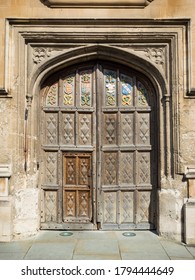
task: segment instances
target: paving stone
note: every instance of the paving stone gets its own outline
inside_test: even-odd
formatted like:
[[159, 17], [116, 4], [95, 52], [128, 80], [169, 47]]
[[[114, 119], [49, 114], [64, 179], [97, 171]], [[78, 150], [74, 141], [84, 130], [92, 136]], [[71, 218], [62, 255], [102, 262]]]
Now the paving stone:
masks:
[[162, 253], [160, 252], [164, 253], [165, 251], [164, 249], [159, 242], [147, 242], [144, 240], [138, 242], [134, 242], [131, 240], [127, 241], [129, 240], [119, 240], [119, 245], [121, 252], [125, 253], [130, 252], [141, 252], [146, 251], [144, 252], [151, 253], [155, 252]]
[[31, 246], [34, 243], [30, 242], [21, 241], [17, 242], [10, 242], [0, 243], [0, 253], [11, 253], [24, 252], [28, 251]]
[[167, 253], [170, 257], [170, 259], [176, 259], [174, 258], [181, 259], [191, 259], [193, 258], [189, 251], [186, 249], [184, 245], [175, 243], [170, 241], [164, 240], [162, 240], [161, 243]]
[[22, 253], [23, 252], [14, 253], [8, 252], [10, 253], [0, 253], [0, 260], [22, 260], [24, 258], [25, 254], [24, 252]]
[[52, 243], [65, 242], [69, 242], [70, 240], [74, 240], [77, 235], [78, 237], [78, 234], [73, 232], [72, 231], [73, 235], [69, 236], [61, 236], [60, 234], [64, 233], [62, 232], [64, 231], [40, 231], [40, 232], [35, 239], [35, 242], [44, 242], [42, 243], [48, 242]]
[[130, 253], [121, 253], [122, 260], [169, 260], [169, 257], [165, 254], [167, 253], [163, 253], [163, 252], [159, 254], [155, 253], [157, 254], [152, 253], [154, 254], [145, 254], [142, 252], [134, 252]]
[[74, 236], [77, 237], [80, 239], [88, 239], [86, 240], [93, 239], [97, 239], [95, 240], [104, 239], [115, 239], [116, 241], [116, 236], [115, 232], [109, 231], [82, 231], [77, 233], [79, 234]]
[[121, 258], [119, 254], [103, 255], [105, 254], [99, 255], [90, 255], [84, 254], [86, 255], [80, 255], [74, 254], [73, 259], [74, 260], [121, 260]]
[[[148, 231], [122, 231], [124, 232], [119, 231], [114, 233], [116, 234], [114, 235], [116, 235], [118, 239], [122, 239], [126, 240], [131, 239], [135, 241], [143, 240], [148, 241], [153, 240], [158, 241], [159, 239], [159, 238], [154, 232]], [[131, 232], [136, 234], [135, 236], [131, 237], [126, 237], [122, 234], [126, 232]]]
[[184, 257], [186, 256], [182, 257], [172, 256], [174, 257], [170, 256], [170, 259], [173, 260], [191, 260], [194, 258], [192, 256], [188, 257]]
[[189, 247], [187, 246], [186, 248], [195, 259], [195, 247]]
[[67, 260], [71, 260], [73, 255], [73, 251], [76, 243], [76, 241], [71, 241], [73, 242], [63, 243], [37, 243], [33, 244], [29, 251], [27, 253], [25, 257], [25, 259], [34, 260], [51, 260], [49, 259], [55, 260], [62, 259]]
[[103, 239], [96, 241], [98, 240], [92, 240], [88, 239], [90, 240], [79, 240], [76, 246], [75, 251], [75, 255], [90, 255], [88, 254], [95, 255], [104, 255], [119, 254], [119, 249], [117, 240], [106, 240], [108, 239], [102, 240]]

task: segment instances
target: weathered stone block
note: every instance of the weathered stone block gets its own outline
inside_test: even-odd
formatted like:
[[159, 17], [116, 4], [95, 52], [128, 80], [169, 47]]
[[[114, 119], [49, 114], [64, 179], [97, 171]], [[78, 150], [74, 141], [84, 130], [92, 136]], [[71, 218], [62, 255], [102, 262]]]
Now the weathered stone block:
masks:
[[181, 235], [178, 233], [181, 232], [181, 219], [182, 201], [180, 198], [180, 193], [177, 191], [168, 189], [166, 190], [162, 190], [160, 194], [160, 202], [159, 209], [160, 213], [163, 213], [163, 215], [161, 214], [159, 218], [159, 226], [160, 234], [163, 236], [174, 240], [181, 241]]
[[195, 244], [195, 199], [190, 199], [185, 203], [184, 208], [184, 240], [186, 244]]
[[39, 227], [39, 193], [38, 189], [25, 189], [17, 192], [15, 196], [15, 209], [14, 230], [15, 236], [20, 236], [20, 235], [24, 236], [31, 235], [37, 232], [37, 231]]
[[13, 240], [12, 239], [12, 206], [11, 199], [9, 196], [8, 201], [0, 201], [0, 240], [4, 242]]

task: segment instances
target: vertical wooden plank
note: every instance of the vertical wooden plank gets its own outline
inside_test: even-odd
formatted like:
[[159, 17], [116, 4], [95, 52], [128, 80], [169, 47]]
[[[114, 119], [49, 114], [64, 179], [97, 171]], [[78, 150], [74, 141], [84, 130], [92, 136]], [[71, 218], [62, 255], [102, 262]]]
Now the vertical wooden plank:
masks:
[[62, 223], [63, 215], [63, 158], [62, 154], [60, 150], [58, 150], [58, 187], [59, 185], [58, 192], [58, 207], [57, 205], [58, 215], [57, 222], [60, 223]]
[[96, 108], [97, 124], [97, 134], [96, 138], [97, 148], [97, 165], [96, 163], [97, 169], [97, 174], [96, 178], [97, 186], [97, 217], [98, 227], [102, 227], [103, 219], [103, 201], [104, 201], [102, 189], [103, 179], [102, 175], [102, 171], [103, 165], [102, 167], [103, 159], [102, 161], [103, 154], [102, 150], [103, 140], [103, 130], [101, 126], [101, 124], [103, 121], [103, 114], [102, 109], [105, 105], [105, 99], [103, 98], [104, 90], [104, 79], [102, 66], [98, 63], [96, 72], [97, 78], [97, 88], [96, 86], [97, 93], [96, 100], [97, 104]]

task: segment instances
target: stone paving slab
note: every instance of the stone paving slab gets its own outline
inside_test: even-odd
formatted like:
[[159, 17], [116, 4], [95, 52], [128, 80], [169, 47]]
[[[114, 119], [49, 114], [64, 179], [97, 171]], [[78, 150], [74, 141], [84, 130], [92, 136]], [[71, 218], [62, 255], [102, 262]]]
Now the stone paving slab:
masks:
[[73, 256], [73, 260], [121, 260], [121, 256], [118, 254], [114, 254], [108, 255], [110, 254], [104, 255], [105, 254], [100, 255], [102, 254], [94, 255], [96, 254], [92, 255], [93, 254], [89, 255], [87, 254], [83, 255], [79, 255], [75, 254]]
[[138, 242], [130, 240], [119, 240], [119, 245], [121, 252], [125, 253], [130, 252], [144, 252], [142, 251], [149, 253], [149, 252], [151, 253], [155, 252], [162, 253], [160, 252], [164, 253], [165, 251], [159, 242], [146, 242], [143, 240]]
[[193, 259], [193, 257], [189, 251], [188, 251], [184, 245], [175, 243], [170, 241], [165, 240], [161, 240], [161, 243], [168, 255], [169, 255], [170, 259]]
[[73, 252], [75, 247], [75, 242], [77, 241], [70, 241], [63, 244], [61, 243], [37, 243], [33, 244], [27, 253], [24, 259], [29, 260], [63, 260], [61, 259], [67, 260], [71, 260], [73, 256]]
[[64, 233], [62, 232], [64, 231], [41, 231], [36, 237], [34, 240], [35, 243], [42, 243], [40, 242], [47, 243], [61, 243], [72, 241], [77, 239], [78, 235], [77, 233], [76, 233], [71, 236], [61, 236], [60, 234]]
[[148, 242], [149, 241], [159, 241], [159, 236], [150, 231], [129, 231], [136, 234], [134, 235], [136, 236], [130, 237], [126, 237], [122, 234], [126, 232], [124, 231], [125, 232], [121, 231], [116, 231], [115, 234], [117, 238], [117, 239], [122, 240], [120, 239], [128, 240], [133, 239], [131, 240], [135, 242], [138, 241], [143, 241], [143, 240]]
[[121, 253], [122, 259], [123, 260], [170, 260], [168, 256], [167, 257], [166, 253], [158, 253], [152, 254], [148, 253], [147, 255], [147, 253], [143, 254], [145, 253], [138, 251], [140, 252], [135, 252]]
[[9, 252], [11, 253], [7, 253], [3, 252], [5, 253], [0, 253], [0, 260], [23, 260], [25, 256], [26, 253], [22, 253], [18, 252], [19, 253], [15, 253]]
[[17, 253], [24, 252], [24, 254], [27, 250], [28, 251], [31, 246], [33, 242], [34, 241], [29, 242], [31, 241], [17, 241], [19, 242], [13, 241], [15, 242], [6, 242], [4, 243], [0, 242], [0, 253]]
[[114, 254], [115, 255], [119, 255], [119, 249], [117, 240], [112, 240], [102, 239], [97, 241], [96, 239], [91, 239], [87, 240], [78, 240], [74, 253], [76, 255], [110, 255]]
[[193, 247], [189, 247], [187, 246], [186, 248], [195, 259], [195, 246]]
[[115, 233], [116, 232], [108, 231], [86, 231], [76, 232], [72, 231], [74, 237], [80, 239], [88, 239], [86, 240], [93, 239], [99, 240], [104, 239], [104, 240], [107, 239], [111, 240], [117, 239], [117, 237]]

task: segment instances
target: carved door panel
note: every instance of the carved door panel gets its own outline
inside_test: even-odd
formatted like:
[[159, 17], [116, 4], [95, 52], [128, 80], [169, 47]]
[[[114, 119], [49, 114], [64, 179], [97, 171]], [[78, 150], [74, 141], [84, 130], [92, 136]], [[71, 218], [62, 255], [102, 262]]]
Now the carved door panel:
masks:
[[64, 156], [63, 181], [63, 221], [69, 223], [90, 222], [92, 218], [91, 193], [91, 158], [90, 154], [84, 153], [86, 154], [78, 153], [65, 153]]

